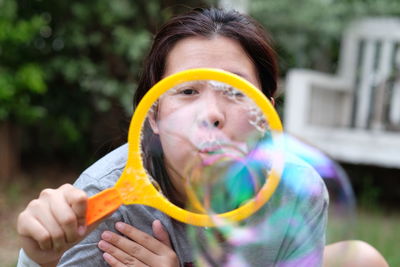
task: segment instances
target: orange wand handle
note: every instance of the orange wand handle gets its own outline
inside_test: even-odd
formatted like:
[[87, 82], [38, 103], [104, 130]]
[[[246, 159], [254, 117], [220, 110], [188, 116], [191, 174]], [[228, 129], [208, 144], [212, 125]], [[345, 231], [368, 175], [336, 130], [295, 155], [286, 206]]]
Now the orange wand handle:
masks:
[[89, 225], [95, 222], [119, 208], [123, 203], [119, 193], [115, 188], [109, 188], [89, 198], [87, 203], [86, 218], [86, 225]]

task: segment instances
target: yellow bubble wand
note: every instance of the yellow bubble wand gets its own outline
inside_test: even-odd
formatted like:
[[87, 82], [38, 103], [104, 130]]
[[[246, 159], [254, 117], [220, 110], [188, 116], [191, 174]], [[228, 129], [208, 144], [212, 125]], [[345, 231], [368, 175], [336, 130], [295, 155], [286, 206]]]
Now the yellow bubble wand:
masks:
[[[200, 226], [213, 226], [215, 220], [207, 214], [188, 211], [173, 204], [154, 187], [143, 165], [141, 146], [141, 132], [148, 114], [153, 105], [163, 93], [181, 83], [196, 80], [212, 80], [228, 84], [237, 89], [253, 100], [267, 119], [272, 135], [282, 132], [282, 124], [273, 106], [260, 90], [244, 79], [236, 75], [222, 70], [201, 68], [182, 71], [167, 77], [160, 81], [151, 88], [139, 103], [132, 117], [129, 129], [128, 140], [128, 159], [122, 174], [114, 186], [99, 193], [89, 198], [86, 216], [86, 224], [89, 225], [116, 210], [120, 205], [140, 204], [153, 207], [165, 213], [175, 219], [185, 223]], [[278, 155], [273, 162], [271, 169], [265, 183], [255, 197], [250, 200], [245, 204], [234, 210], [216, 215], [224, 221], [240, 221], [252, 215], [264, 205], [271, 197], [278, 185], [283, 168], [283, 158]]]

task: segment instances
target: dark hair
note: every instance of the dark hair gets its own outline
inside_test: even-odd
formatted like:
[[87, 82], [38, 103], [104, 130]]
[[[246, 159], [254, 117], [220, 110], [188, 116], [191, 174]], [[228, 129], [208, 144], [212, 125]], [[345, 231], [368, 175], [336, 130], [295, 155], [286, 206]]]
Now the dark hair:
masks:
[[[228, 11], [216, 8], [197, 8], [185, 14], [174, 17], [162, 27], [156, 35], [149, 54], [145, 62], [144, 67], [134, 98], [134, 105], [136, 106], [148, 90], [161, 79], [165, 71], [166, 59], [168, 54], [177, 42], [185, 38], [197, 36], [208, 38], [212, 38], [217, 35], [233, 39], [238, 41], [256, 66], [261, 84], [261, 91], [269, 98], [273, 97], [277, 89], [278, 68], [275, 53], [271, 46], [271, 42], [265, 31], [260, 24], [248, 16], [244, 15], [232, 10]], [[164, 166], [162, 149], [158, 136], [152, 133], [148, 124], [146, 124], [144, 137], [142, 143], [144, 156], [144, 163], [151, 176], [158, 182], [164, 194], [175, 204], [181, 202], [174, 198], [174, 189], [166, 171]]]

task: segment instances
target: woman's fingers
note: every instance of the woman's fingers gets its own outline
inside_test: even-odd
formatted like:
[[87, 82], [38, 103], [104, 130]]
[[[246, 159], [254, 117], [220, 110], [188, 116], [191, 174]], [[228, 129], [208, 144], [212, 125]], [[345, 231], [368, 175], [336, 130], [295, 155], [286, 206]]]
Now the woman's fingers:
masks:
[[65, 187], [64, 195], [67, 201], [70, 205], [75, 214], [78, 221], [78, 226], [85, 226], [86, 222], [86, 216], [87, 202], [88, 198], [85, 192], [74, 187], [68, 184], [63, 186]]
[[[58, 226], [57, 232], [51, 233], [55, 240], [54, 244], [56, 249], [63, 247], [68, 243], [70, 244], [76, 242], [81, 236], [78, 231], [79, 223], [84, 221], [85, 211], [86, 203], [87, 199], [86, 194], [82, 191], [73, 187], [72, 185], [66, 184], [55, 190], [44, 190], [42, 193], [43, 197], [48, 199], [47, 203], [49, 204], [50, 210], [53, 217], [49, 218], [45, 221], [51, 222], [53, 218], [54, 218]], [[60, 236], [58, 236], [61, 229], [64, 242], [63, 244]], [[56, 229], [56, 225], [50, 228], [52, 229]]]
[[[28, 221], [37, 220], [49, 234], [48, 238], [49, 241], [45, 240], [41, 240], [42, 244], [37, 240], [40, 247], [45, 246], [47, 247], [47, 243], [50, 242], [50, 248], [53, 248], [58, 251], [63, 247], [66, 243], [64, 232], [58, 223], [51, 210], [49, 201], [50, 195], [54, 193], [51, 189], [47, 189], [42, 191], [39, 199], [30, 202], [27, 208]], [[33, 230], [30, 234], [34, 235]]]
[[66, 243], [72, 243], [77, 240], [79, 236], [77, 232], [77, 219], [73, 211], [67, 202], [65, 201], [64, 196], [54, 195], [50, 197], [49, 205], [51, 213], [53, 217], [56, 221], [58, 225], [61, 229], [63, 233]]
[[152, 236], [147, 234], [148, 233], [143, 232], [136, 228], [128, 224], [120, 222], [119, 222], [115, 224], [118, 231], [137, 243], [138, 244], [146, 248], [155, 254], [160, 255], [162, 255], [165, 251], [166, 247], [163, 243], [156, 239]]
[[115, 246], [114, 245], [103, 240], [101, 240], [98, 245], [100, 249], [104, 251], [103, 257], [108, 264], [113, 267], [126, 266], [149, 266], [142, 262], [136, 257]]
[[165, 230], [162, 224], [159, 220], [154, 220], [152, 224], [152, 228], [155, 238], [156, 238], [164, 244], [171, 248], [172, 248], [168, 232]]
[[[37, 244], [41, 250], [46, 250], [51, 249], [52, 245], [51, 236], [49, 232], [42, 225], [39, 221], [25, 211], [18, 216], [17, 230], [20, 236], [24, 238], [30, 237], [32, 239], [36, 240]], [[30, 245], [33, 243], [26, 243]], [[21, 223], [22, 220], [25, 223]], [[23, 241], [25, 240], [27, 239], [23, 239]]]
[[[46, 207], [40, 214], [34, 214], [35, 217], [46, 229], [49, 232], [52, 246], [51, 245], [51, 249], [53, 249], [56, 251], [62, 251], [65, 246], [66, 248], [67, 242], [64, 231], [63, 229], [54, 216], [52, 212], [50, 207]], [[50, 206], [50, 203], [44, 203], [49, 206]]]
[[[115, 233], [109, 231], [105, 231], [101, 236], [104, 241], [103, 241], [102, 245], [104, 245], [105, 241], [109, 244], [123, 252], [132, 257], [141, 261], [145, 262], [146, 260], [151, 258], [153, 253], [141, 245], [129, 239]], [[107, 251], [115, 257], [121, 256], [119, 255], [121, 254], [114, 254], [110, 252], [112, 251]], [[113, 252], [115, 251], [114, 249]]]
[[121, 222], [116, 223], [116, 228], [122, 235], [108, 231], [103, 232], [102, 237], [103, 240], [99, 242], [99, 248], [106, 252], [114, 258], [123, 263], [127, 262], [132, 265], [132, 262], [140, 262], [148, 266], [171, 266], [175, 267], [180, 265], [176, 254], [171, 247], [170, 241], [167, 233], [162, 226], [160, 221], [157, 221], [153, 223], [153, 228], [157, 234], [157, 238], [139, 230], [137, 228]]
[[52, 195], [50, 203], [51, 209], [52, 212], [57, 221], [62, 228], [64, 232], [67, 243], [73, 243], [83, 236], [84, 232], [86, 232], [82, 230], [82, 226], [84, 229], [85, 221], [86, 206], [87, 198], [86, 193], [68, 184], [59, 187], [63, 194]]

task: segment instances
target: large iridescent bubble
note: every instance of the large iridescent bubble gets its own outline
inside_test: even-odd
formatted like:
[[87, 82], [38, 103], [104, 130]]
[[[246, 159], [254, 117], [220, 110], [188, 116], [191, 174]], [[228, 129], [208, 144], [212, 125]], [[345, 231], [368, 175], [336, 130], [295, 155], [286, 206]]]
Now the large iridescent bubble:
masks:
[[[242, 222], [227, 222], [215, 217], [216, 227], [205, 228], [189, 227], [189, 237], [198, 266], [317, 266], [322, 263], [323, 248], [326, 244], [350, 238], [354, 224], [355, 207], [354, 196], [347, 175], [339, 165], [320, 151], [286, 134], [280, 134], [274, 139], [266, 137], [257, 144], [251, 152], [241, 157], [232, 157], [228, 155], [221, 155], [214, 160], [213, 164], [205, 167], [206, 183], [193, 183], [189, 191], [196, 192], [198, 198], [191, 202], [205, 210], [211, 215], [233, 209], [245, 202], [247, 197], [254, 197], [268, 170], [268, 164], [278, 151], [284, 151], [285, 166], [280, 185], [268, 203], [254, 215]], [[343, 257], [351, 249], [344, 246], [342, 253]], [[213, 181], [211, 177], [220, 177], [220, 182]]]

